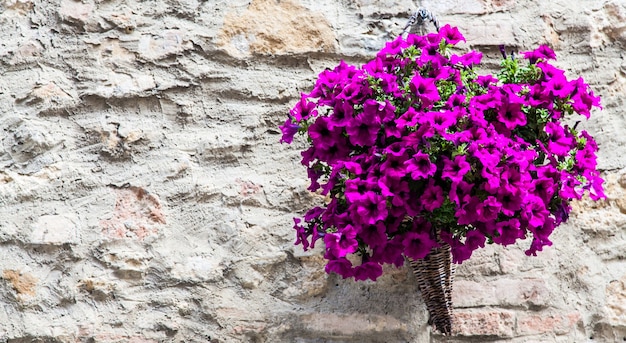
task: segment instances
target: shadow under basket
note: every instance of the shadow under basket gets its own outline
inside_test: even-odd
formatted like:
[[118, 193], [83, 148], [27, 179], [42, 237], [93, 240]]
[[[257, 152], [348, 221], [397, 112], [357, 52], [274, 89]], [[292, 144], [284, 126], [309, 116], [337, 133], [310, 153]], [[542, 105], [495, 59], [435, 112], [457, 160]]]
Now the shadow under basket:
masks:
[[429, 313], [429, 324], [433, 324], [438, 331], [445, 335], [450, 335], [452, 331], [452, 286], [455, 269], [452, 263], [450, 245], [444, 243], [439, 247], [434, 249], [423, 259], [418, 260], [408, 259], [410, 265], [417, 280], [422, 297]]

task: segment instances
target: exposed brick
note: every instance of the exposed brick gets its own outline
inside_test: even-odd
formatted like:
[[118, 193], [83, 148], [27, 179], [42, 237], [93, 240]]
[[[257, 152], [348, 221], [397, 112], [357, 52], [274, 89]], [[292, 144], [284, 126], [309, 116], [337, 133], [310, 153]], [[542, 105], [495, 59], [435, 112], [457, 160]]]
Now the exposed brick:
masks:
[[548, 333], [552, 333], [560, 335], [566, 334], [572, 331], [577, 323], [581, 320], [581, 314], [578, 312], [562, 313], [551, 312], [547, 313], [540, 313], [536, 314], [530, 313], [519, 313], [517, 319], [517, 335], [534, 335]]
[[515, 316], [512, 311], [487, 309], [482, 311], [472, 310], [474, 311], [466, 310], [456, 311], [453, 316], [453, 334], [464, 336], [485, 336], [514, 337], [515, 320]]

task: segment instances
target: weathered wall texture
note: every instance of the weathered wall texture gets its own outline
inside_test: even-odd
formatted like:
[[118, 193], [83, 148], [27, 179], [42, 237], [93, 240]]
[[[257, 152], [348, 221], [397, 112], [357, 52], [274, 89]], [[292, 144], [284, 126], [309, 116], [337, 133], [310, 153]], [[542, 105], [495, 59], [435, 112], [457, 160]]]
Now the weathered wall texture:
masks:
[[584, 77], [603, 98], [604, 109], [582, 125], [596, 136], [601, 148], [600, 165], [606, 176], [609, 199], [600, 203], [578, 202], [570, 222], [555, 233], [555, 246], [534, 258], [526, 258], [521, 247], [488, 247], [458, 269], [455, 290], [457, 313], [455, 336], [448, 338], [432, 333], [413, 277], [407, 269], [391, 270], [376, 283], [358, 283], [324, 274], [320, 250], [304, 253], [293, 246], [292, 219], [318, 200], [306, 191], [305, 172], [299, 164], [298, 146], [280, 145], [277, 127], [300, 92], [309, 90], [318, 72], [343, 60], [361, 63], [401, 31], [410, 10], [418, 6], [411, 1], [329, 0], [82, 0], [0, 0], [0, 342], [609, 342], [626, 341], [626, 5], [625, 0], [423, 0], [422, 5], [437, 14], [441, 22], [459, 25], [468, 39], [466, 47], [482, 50], [491, 66], [499, 56], [497, 44], [524, 51], [546, 42], [557, 51], [559, 66]]

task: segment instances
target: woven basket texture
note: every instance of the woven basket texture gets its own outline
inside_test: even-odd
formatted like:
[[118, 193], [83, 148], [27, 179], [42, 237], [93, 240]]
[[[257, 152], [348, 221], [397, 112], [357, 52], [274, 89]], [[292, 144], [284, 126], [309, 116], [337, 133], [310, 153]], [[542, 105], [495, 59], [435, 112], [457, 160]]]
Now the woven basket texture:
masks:
[[410, 265], [417, 280], [421, 294], [430, 315], [429, 324], [434, 324], [435, 328], [443, 334], [450, 335], [452, 331], [452, 286], [455, 269], [451, 260], [450, 246], [444, 243], [439, 247], [432, 250], [430, 254], [423, 259], [418, 260], [408, 259]]

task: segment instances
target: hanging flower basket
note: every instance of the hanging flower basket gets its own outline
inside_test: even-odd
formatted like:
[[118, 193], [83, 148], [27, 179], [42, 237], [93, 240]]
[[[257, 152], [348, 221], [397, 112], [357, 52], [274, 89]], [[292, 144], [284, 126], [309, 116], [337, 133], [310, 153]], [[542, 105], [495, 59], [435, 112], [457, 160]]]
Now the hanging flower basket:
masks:
[[[403, 266], [407, 257], [415, 272], [420, 290], [436, 328], [447, 335], [451, 332], [453, 263], [459, 263], [471, 257], [473, 251], [492, 243], [508, 245], [527, 238], [531, 241], [525, 254], [532, 255], [552, 244], [549, 238], [555, 227], [568, 220], [571, 199], [580, 199], [585, 193], [595, 200], [603, 198], [602, 181], [596, 168], [597, 145], [591, 135], [571, 124], [582, 116], [588, 119], [593, 107], [599, 107], [599, 101], [582, 78], [568, 79], [563, 71], [548, 62], [555, 59], [555, 53], [546, 45], [522, 54], [522, 58], [504, 57], [497, 75], [478, 75], [482, 54], [476, 51], [459, 54], [452, 48], [465, 39], [457, 28], [446, 25], [436, 32], [424, 36], [408, 34], [391, 41], [369, 62], [359, 67], [342, 62], [334, 69], [321, 72], [310, 93], [302, 94], [283, 125], [281, 142], [292, 143], [295, 135], [303, 137], [306, 145], [301, 154], [310, 182], [309, 190], [325, 196], [327, 201], [307, 211], [303, 219], [295, 218], [296, 242], [306, 250], [322, 239], [325, 246], [326, 271], [357, 280], [376, 279], [383, 273], [382, 264]], [[361, 262], [356, 264], [351, 256], [360, 256]]]

